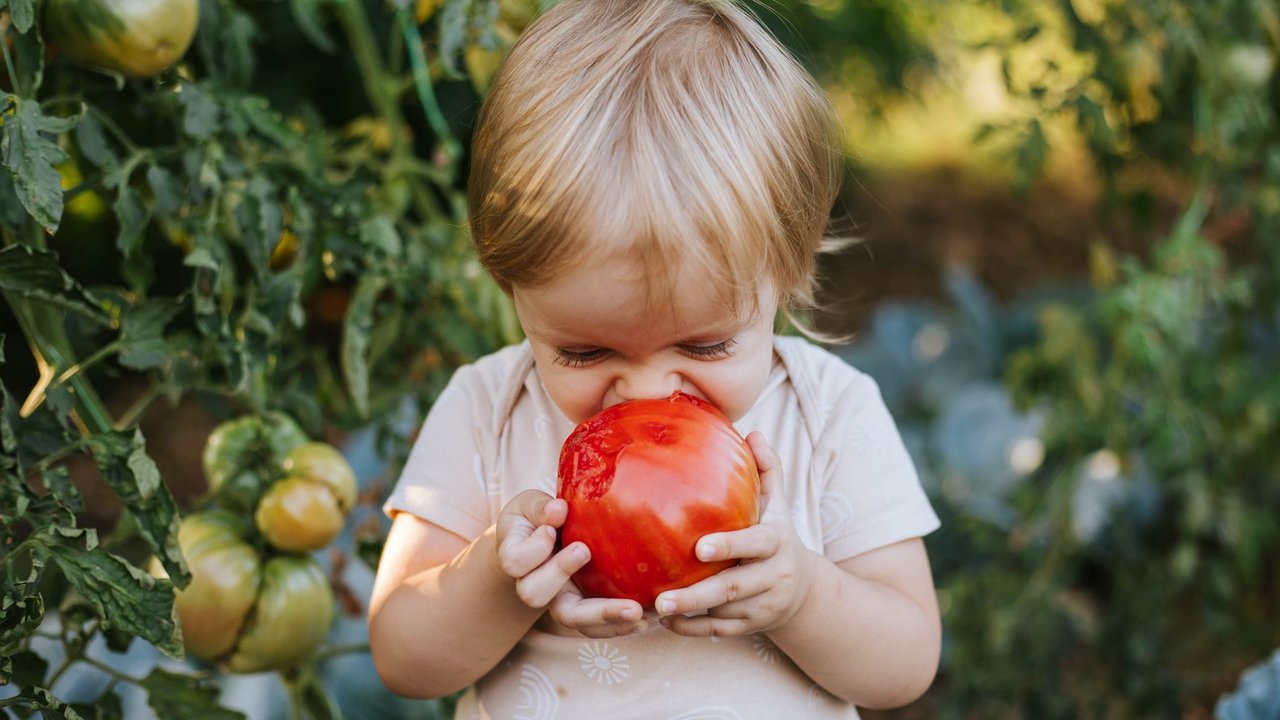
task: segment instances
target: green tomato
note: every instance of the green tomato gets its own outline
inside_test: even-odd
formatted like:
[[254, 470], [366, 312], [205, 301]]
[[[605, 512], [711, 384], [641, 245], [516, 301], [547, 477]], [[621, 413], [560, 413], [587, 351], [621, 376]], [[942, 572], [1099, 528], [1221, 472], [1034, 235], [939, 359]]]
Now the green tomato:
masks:
[[308, 442], [307, 436], [295, 422], [283, 413], [272, 412], [264, 415], [247, 415], [224, 422], [211, 433], [203, 449], [202, 464], [209, 487], [225, 505], [238, 510], [248, 510], [255, 507], [265, 488], [283, 473], [282, 467], [290, 451]]
[[47, 0], [44, 7], [44, 19], [46, 36], [69, 58], [80, 64], [102, 68], [135, 77], [151, 77], [176, 64], [187, 51], [197, 30], [199, 15], [199, 0]]
[[293, 448], [284, 459], [283, 468], [288, 475], [304, 477], [323, 486], [333, 493], [339, 505], [344, 512], [348, 512], [355, 505], [357, 489], [356, 480], [353, 469], [341, 452], [329, 444], [320, 442], [311, 442]]
[[356, 482], [353, 470], [339, 451], [328, 444], [313, 442], [295, 447], [286, 457], [282, 467], [288, 475], [270, 487], [259, 502], [255, 514], [256, 525], [272, 546], [285, 551], [309, 551], [325, 547], [340, 532], [346, 515], [356, 502]]
[[261, 560], [256, 550], [244, 540], [248, 530], [242, 520], [226, 512], [206, 512], [189, 515], [183, 519], [179, 531], [179, 544], [188, 563], [192, 577], [190, 584], [176, 594], [175, 605], [182, 628], [184, 644], [189, 652], [206, 660], [217, 661], [233, 649], [245, 620], [257, 598], [262, 575]]
[[261, 418], [252, 414], [221, 423], [208, 437], [202, 453], [202, 465], [210, 490], [216, 493], [233, 477], [244, 472], [255, 447], [263, 431]]
[[290, 476], [274, 484], [259, 502], [255, 514], [257, 528], [274, 548], [286, 551], [309, 551], [319, 549], [329, 544], [341, 530], [345, 515], [333, 494], [329, 490], [305, 477]]
[[[264, 561], [248, 540], [251, 530], [243, 520], [225, 511], [192, 513], [183, 519], [178, 540], [191, 569], [192, 581], [185, 589], [176, 592], [175, 605], [187, 652], [223, 666], [233, 672], [253, 672], [288, 669], [297, 666], [314, 652], [326, 635], [334, 617], [334, 601], [329, 582], [319, 564], [310, 556], [285, 554]], [[163, 572], [155, 561], [155, 572]]]
[[263, 584], [249, 624], [241, 636], [236, 650], [227, 661], [227, 667], [231, 672], [248, 673], [296, 667], [315, 651], [327, 634], [334, 616], [334, 600], [328, 579], [319, 564], [308, 555], [281, 555], [268, 560], [263, 573]]

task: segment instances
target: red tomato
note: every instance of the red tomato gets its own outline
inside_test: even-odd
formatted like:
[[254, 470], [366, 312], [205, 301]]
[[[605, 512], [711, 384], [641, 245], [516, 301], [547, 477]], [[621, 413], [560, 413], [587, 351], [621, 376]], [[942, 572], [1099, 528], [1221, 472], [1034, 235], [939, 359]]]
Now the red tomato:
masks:
[[702, 562], [695, 557], [694, 544], [705, 534], [743, 529], [758, 522], [760, 481], [752, 452], [727, 418], [709, 403], [678, 391], [666, 399], [629, 401], [609, 408], [580, 424], [564, 443], [559, 460], [559, 496], [568, 501], [568, 516], [560, 532], [563, 546], [580, 540], [590, 548], [592, 560], [572, 578], [586, 597], [632, 598], [651, 610], [657, 595], [666, 590], [685, 587], [734, 565], [736, 561]]

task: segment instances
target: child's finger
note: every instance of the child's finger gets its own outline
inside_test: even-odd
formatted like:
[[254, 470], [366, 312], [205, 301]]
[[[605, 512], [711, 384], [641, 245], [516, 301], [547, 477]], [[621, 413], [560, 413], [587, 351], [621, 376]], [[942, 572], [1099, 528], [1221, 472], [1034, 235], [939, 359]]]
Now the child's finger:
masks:
[[747, 436], [746, 441], [756, 461], [761, 480], [762, 499], [766, 505], [769, 499], [775, 496], [781, 496], [782, 485], [781, 462], [776, 453], [768, 443], [761, 432], [753, 431]]
[[756, 630], [748, 620], [740, 618], [726, 618], [709, 615], [701, 615], [690, 617], [677, 615], [662, 618], [661, 622], [664, 627], [678, 634], [690, 637], [723, 637], [746, 634]]
[[572, 575], [589, 561], [590, 553], [586, 545], [580, 542], [575, 542], [566, 547], [517, 581], [517, 594], [527, 606], [540, 608], [548, 606], [569, 580]]
[[772, 585], [766, 569], [761, 564], [748, 564], [731, 568], [683, 589], [664, 592], [656, 598], [655, 607], [660, 615], [678, 615], [706, 610], [719, 607], [759, 595], [767, 591]]
[[556, 527], [562, 524], [567, 514], [567, 505], [563, 499], [554, 498], [543, 491], [529, 490], [520, 493], [511, 499], [503, 508], [498, 519], [498, 531], [503, 533], [525, 521], [532, 526], [545, 525]]
[[553, 618], [563, 626], [576, 630], [590, 637], [600, 638], [620, 636], [646, 628], [648, 623], [639, 604], [631, 600], [613, 599], [584, 599], [576, 593], [564, 592], [555, 598], [549, 608]]
[[498, 557], [500, 566], [507, 575], [514, 578], [522, 578], [540, 566], [551, 556], [556, 540], [556, 530], [545, 524], [535, 529], [526, 522], [512, 527], [503, 538], [498, 549]]
[[759, 524], [738, 531], [708, 534], [700, 538], [695, 547], [696, 558], [704, 562], [712, 562], [735, 559], [742, 560], [772, 557], [781, 545], [781, 531], [777, 526], [766, 524]]

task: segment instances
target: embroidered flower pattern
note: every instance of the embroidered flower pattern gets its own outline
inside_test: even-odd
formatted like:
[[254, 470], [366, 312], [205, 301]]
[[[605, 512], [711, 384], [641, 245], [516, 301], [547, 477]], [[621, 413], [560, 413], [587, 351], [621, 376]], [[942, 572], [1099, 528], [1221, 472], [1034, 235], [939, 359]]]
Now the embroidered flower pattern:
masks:
[[780, 659], [780, 655], [776, 646], [762, 633], [758, 633], [753, 636], [753, 644], [755, 652], [758, 658], [767, 664], [772, 665], [778, 663]]
[[578, 658], [582, 669], [590, 679], [603, 684], [612, 685], [622, 682], [629, 674], [630, 666], [627, 656], [623, 655], [617, 648], [612, 647], [607, 643], [594, 641], [582, 645], [578, 652]]

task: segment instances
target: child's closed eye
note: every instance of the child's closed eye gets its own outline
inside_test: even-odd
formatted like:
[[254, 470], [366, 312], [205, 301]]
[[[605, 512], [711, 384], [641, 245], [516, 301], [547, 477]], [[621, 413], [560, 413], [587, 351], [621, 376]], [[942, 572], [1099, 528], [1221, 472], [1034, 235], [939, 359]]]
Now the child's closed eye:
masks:
[[570, 350], [556, 347], [555, 351], [557, 363], [567, 367], [583, 367], [594, 363], [604, 358], [609, 351], [603, 348], [599, 348], [588, 350]]
[[710, 345], [681, 345], [680, 347], [683, 352], [698, 359], [704, 359], [708, 360], [725, 358], [731, 355], [737, 343], [737, 338], [732, 338]]

